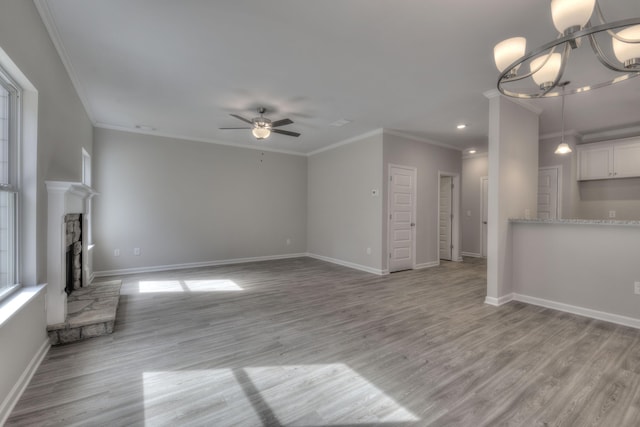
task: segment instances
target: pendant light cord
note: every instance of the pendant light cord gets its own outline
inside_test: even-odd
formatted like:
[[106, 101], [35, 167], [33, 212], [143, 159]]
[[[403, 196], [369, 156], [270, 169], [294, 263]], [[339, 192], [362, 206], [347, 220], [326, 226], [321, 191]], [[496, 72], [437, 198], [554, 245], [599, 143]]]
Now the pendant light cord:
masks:
[[561, 117], [562, 124], [561, 133], [561, 143], [564, 144], [564, 137], [565, 121], [564, 117], [565, 103], [565, 87], [563, 84], [562, 89], [562, 96]]

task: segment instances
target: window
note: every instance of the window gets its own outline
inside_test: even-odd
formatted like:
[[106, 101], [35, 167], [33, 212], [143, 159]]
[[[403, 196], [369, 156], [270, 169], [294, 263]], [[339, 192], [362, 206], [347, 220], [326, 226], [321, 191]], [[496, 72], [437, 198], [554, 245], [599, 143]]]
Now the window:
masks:
[[87, 151], [83, 147], [82, 152], [82, 183], [91, 188], [91, 157]]
[[18, 171], [18, 130], [19, 92], [17, 87], [7, 75], [0, 68], [0, 300], [18, 287], [18, 247], [17, 243], [18, 233], [18, 187], [17, 183]]

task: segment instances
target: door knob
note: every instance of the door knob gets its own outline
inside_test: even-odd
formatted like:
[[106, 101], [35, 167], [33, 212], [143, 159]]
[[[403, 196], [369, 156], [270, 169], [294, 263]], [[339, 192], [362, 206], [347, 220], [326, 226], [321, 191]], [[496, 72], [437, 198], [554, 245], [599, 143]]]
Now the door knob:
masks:
[[411, 227], [415, 227], [415, 223], [411, 223], [410, 225]]
[[487, 222], [488, 221], [483, 221], [483, 225], [484, 223], [486, 226]]

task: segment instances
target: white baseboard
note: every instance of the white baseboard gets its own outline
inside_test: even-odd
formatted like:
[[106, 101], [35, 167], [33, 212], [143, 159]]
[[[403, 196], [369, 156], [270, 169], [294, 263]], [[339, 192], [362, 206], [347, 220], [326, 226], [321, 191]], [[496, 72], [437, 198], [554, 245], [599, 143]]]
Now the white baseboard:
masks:
[[615, 314], [591, 309], [567, 304], [535, 297], [519, 294], [513, 294], [513, 299], [517, 301], [574, 314], [614, 323], [635, 328], [640, 329], [640, 319]]
[[434, 267], [441, 265], [439, 261], [433, 261], [431, 262], [430, 262], [418, 264], [415, 265], [414, 269], [419, 270], [417, 269], [422, 269]]
[[491, 305], [496, 306], [500, 306], [509, 302], [513, 300], [514, 299], [514, 295], [515, 294], [512, 293], [505, 295], [498, 298], [486, 296], [485, 301], [485, 303]]
[[48, 336], [39, 349], [21, 375], [18, 380], [0, 406], [0, 426], [4, 425], [10, 414], [26, 388], [50, 348], [51, 347]]
[[133, 268], [113, 270], [98, 271], [94, 272], [94, 277], [103, 277], [117, 275], [122, 275], [154, 272], [195, 268], [236, 264], [254, 262], [285, 259], [305, 257], [307, 253], [299, 253], [295, 254], [287, 254], [271, 256], [256, 257], [232, 259], [189, 263], [166, 265]]
[[467, 257], [482, 258], [482, 255], [478, 253], [468, 252], [463, 252], [460, 254], [464, 257]]
[[323, 261], [328, 262], [339, 265], [374, 274], [379, 275], [385, 275], [389, 273], [387, 270], [378, 269], [354, 263], [324, 256], [311, 253], [307, 253], [306, 256]]

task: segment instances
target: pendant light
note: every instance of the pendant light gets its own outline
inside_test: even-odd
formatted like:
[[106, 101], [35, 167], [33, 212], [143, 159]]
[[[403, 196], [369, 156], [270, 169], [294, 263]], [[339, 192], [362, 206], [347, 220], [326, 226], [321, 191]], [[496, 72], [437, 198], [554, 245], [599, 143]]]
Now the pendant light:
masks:
[[564, 137], [565, 122], [564, 118], [565, 102], [565, 94], [564, 92], [565, 86], [570, 83], [568, 81], [557, 84], [562, 87], [562, 91], [561, 118], [562, 125], [561, 130], [561, 141], [555, 151], [555, 154], [567, 154], [573, 151], [569, 145], [565, 142]]

